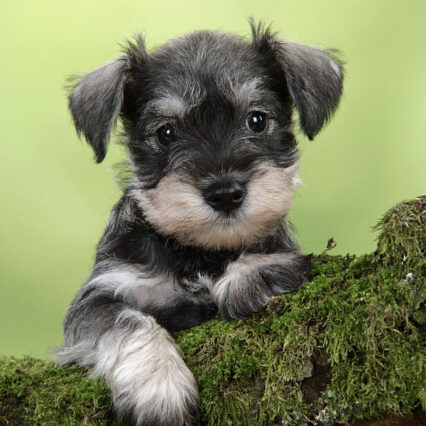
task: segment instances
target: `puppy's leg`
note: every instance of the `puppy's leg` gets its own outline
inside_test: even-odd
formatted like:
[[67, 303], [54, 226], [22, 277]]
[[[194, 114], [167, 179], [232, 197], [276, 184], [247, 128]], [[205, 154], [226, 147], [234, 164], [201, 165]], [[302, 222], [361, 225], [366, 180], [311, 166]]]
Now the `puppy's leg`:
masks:
[[310, 270], [310, 256], [304, 256], [298, 253], [287, 252], [285, 253], [261, 254], [242, 254], [236, 261], [229, 264], [224, 273], [215, 284], [212, 290], [212, 297], [218, 307], [220, 315], [227, 319], [245, 319], [252, 313], [261, 311], [272, 296], [294, 291], [306, 281]]
[[[195, 424], [198, 414], [199, 399], [196, 382], [192, 374], [180, 356], [177, 348], [170, 334], [151, 316], [130, 307], [120, 299], [118, 291], [123, 290], [123, 281], [128, 288], [132, 282], [140, 292], [143, 283], [138, 283], [133, 270], [121, 270], [107, 272], [94, 277], [83, 287], [71, 306], [64, 323], [66, 342], [65, 348], [58, 353], [58, 362], [64, 364], [75, 362], [82, 366], [92, 366], [94, 375], [105, 378], [111, 389], [115, 409], [120, 420], [127, 424], [178, 426]], [[116, 288], [117, 282], [121, 282], [120, 287]], [[152, 280], [149, 284], [152, 294]], [[126, 288], [126, 294], [132, 289]]]

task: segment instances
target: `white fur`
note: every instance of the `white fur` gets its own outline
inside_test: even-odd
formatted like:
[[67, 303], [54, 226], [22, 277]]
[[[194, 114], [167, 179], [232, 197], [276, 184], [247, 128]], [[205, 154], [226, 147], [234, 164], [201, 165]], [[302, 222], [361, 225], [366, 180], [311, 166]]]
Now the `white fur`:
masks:
[[[137, 311], [127, 309], [120, 314], [112, 331], [103, 335], [98, 344], [96, 352], [96, 362], [93, 371], [93, 376], [104, 377], [111, 388], [115, 406], [119, 415], [130, 410], [133, 412], [137, 424], [141, 424], [148, 419], [157, 419], [158, 424], [177, 425], [182, 425], [190, 415], [191, 408], [198, 406], [199, 400], [196, 382], [192, 374], [181, 358], [172, 338], [166, 330], [158, 325], [154, 319]], [[120, 326], [128, 321], [136, 322], [138, 327], [133, 331]]]
[[164, 304], [167, 299], [171, 303], [182, 294], [182, 290], [175, 279], [171, 276], [167, 274], [149, 275], [140, 269], [130, 265], [123, 265], [119, 268], [102, 274], [91, 280], [88, 284], [95, 287], [108, 288], [114, 292], [114, 297], [123, 297], [126, 301], [130, 301], [141, 307], [151, 304], [155, 305], [156, 300]]
[[173, 117], [183, 118], [186, 112], [188, 106], [183, 98], [175, 94], [167, 93], [163, 94], [161, 98], [148, 102], [146, 109], [146, 111], [156, 112], [157, 114], [168, 118]]
[[284, 218], [292, 206], [292, 198], [299, 181], [297, 164], [284, 169], [266, 163], [259, 167], [256, 176], [252, 178], [247, 187], [247, 194], [239, 211], [234, 217], [225, 217], [205, 203], [200, 192], [188, 177], [174, 174], [164, 177], [154, 189], [145, 190], [134, 181], [132, 193], [145, 213], [147, 220], [163, 234], [175, 236], [185, 244], [201, 246], [207, 248], [234, 248], [247, 246], [254, 243], [259, 237], [274, 233], [280, 220]]

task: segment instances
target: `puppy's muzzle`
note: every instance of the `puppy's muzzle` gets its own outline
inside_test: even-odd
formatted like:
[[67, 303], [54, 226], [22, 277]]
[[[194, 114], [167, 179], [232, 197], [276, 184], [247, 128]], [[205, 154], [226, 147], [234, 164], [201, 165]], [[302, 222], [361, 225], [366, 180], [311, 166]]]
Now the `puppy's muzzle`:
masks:
[[243, 185], [236, 181], [223, 181], [214, 183], [202, 192], [205, 200], [210, 206], [216, 210], [228, 213], [240, 207], [245, 197], [245, 191]]

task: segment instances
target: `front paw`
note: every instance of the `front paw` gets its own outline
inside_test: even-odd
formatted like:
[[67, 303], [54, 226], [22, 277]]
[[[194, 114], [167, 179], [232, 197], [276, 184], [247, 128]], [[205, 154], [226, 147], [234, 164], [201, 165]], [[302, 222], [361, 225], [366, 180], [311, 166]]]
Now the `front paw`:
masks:
[[306, 282], [310, 263], [310, 256], [303, 256], [296, 253], [277, 253], [273, 254], [255, 254], [243, 255], [236, 261], [230, 264], [223, 275], [212, 288], [212, 298], [217, 305], [220, 315], [226, 319], [244, 319], [253, 313], [262, 311], [265, 305], [273, 295], [277, 295], [293, 291]]
[[238, 270], [238, 265], [232, 264], [231, 268], [227, 267], [227, 272], [222, 276], [212, 289], [212, 297], [218, 308], [219, 314], [224, 318], [228, 320], [233, 319], [244, 319], [253, 313], [262, 311], [264, 306], [272, 296], [272, 291], [258, 271], [249, 273], [243, 270]]
[[134, 375], [130, 385], [126, 382], [123, 388], [121, 383], [116, 383], [116, 387], [111, 386], [113, 394], [114, 406], [117, 416], [121, 423], [128, 425], [143, 426], [189, 426], [198, 424], [199, 408], [199, 398], [194, 379], [187, 367], [177, 366], [172, 362], [170, 366], [151, 371], [149, 376], [141, 375], [131, 369], [126, 372], [122, 371], [123, 376], [127, 375]]
[[129, 310], [119, 317], [112, 332], [103, 336], [97, 349], [97, 360], [94, 371], [94, 376], [104, 376], [111, 389], [114, 407], [120, 422], [126, 425], [147, 426], [188, 426], [198, 424], [199, 404], [199, 398], [197, 386], [194, 376], [184, 362], [171, 336], [150, 317], [134, 311]]
[[298, 289], [302, 285], [309, 280], [311, 272], [311, 259], [312, 255], [305, 256], [303, 255], [296, 255], [284, 263], [274, 263], [262, 265], [259, 269], [259, 273], [272, 292], [274, 296], [294, 291]]

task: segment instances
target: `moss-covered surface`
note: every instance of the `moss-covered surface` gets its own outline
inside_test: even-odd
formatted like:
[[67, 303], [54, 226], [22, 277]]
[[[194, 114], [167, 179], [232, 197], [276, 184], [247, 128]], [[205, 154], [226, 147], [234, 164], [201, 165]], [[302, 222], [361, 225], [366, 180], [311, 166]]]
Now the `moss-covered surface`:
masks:
[[[426, 329], [425, 236], [425, 196], [400, 204], [388, 211], [378, 225], [378, 248], [375, 253], [358, 257], [321, 255], [314, 257], [312, 281], [299, 291], [273, 299], [264, 312], [244, 321], [226, 322], [218, 318], [194, 328], [175, 335], [184, 357], [199, 383], [202, 402], [202, 420], [207, 425], [246, 425], [348, 423], [384, 416], [402, 416], [411, 412], [399, 424], [421, 424], [425, 419], [422, 409], [426, 409], [425, 334]], [[89, 379], [86, 371], [73, 367], [60, 367], [38, 360], [27, 358], [19, 360], [2, 358], [0, 362], [0, 424], [114, 424], [108, 390], [103, 382]], [[380, 422], [375, 424], [398, 424]]]
[[53, 425], [112, 424], [113, 415], [109, 390], [104, 382], [90, 379], [85, 371], [74, 366], [68, 367], [57, 366], [52, 363], [26, 357], [22, 359], [7, 358], [0, 358], [0, 425]]
[[381, 264], [394, 270], [403, 271], [408, 271], [411, 269], [420, 270], [425, 274], [425, 264], [424, 259], [426, 243], [426, 223], [425, 219], [426, 205], [426, 196], [422, 196], [411, 200], [399, 203], [386, 212], [375, 227], [378, 232], [378, 244], [375, 254], [378, 260]]

